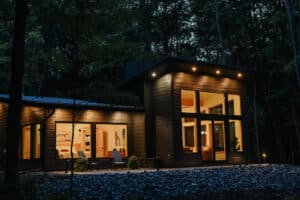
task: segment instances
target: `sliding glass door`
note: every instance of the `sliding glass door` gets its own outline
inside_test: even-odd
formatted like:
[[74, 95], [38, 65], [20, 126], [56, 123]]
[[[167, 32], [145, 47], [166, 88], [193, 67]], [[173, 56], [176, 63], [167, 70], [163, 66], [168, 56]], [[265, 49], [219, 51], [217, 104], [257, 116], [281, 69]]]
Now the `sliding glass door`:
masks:
[[226, 153], [225, 130], [224, 121], [203, 120], [201, 122], [201, 140], [202, 160], [207, 161], [222, 161], [226, 160]]
[[226, 149], [225, 134], [225, 130], [224, 121], [214, 121], [214, 127], [213, 132], [215, 156], [215, 160], [218, 161], [226, 160]]

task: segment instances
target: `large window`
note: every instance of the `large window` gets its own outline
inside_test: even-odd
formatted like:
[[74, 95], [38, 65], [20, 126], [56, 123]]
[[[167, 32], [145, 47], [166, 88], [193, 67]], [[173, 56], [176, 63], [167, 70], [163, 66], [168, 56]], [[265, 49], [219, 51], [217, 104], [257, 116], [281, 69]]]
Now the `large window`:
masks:
[[242, 136], [242, 131], [241, 120], [230, 120], [229, 123], [229, 133], [230, 143], [229, 141], [230, 147], [230, 152], [239, 152], [243, 151]]
[[214, 160], [213, 159], [213, 144], [212, 127], [212, 122], [208, 120], [202, 120], [201, 123], [201, 140], [202, 148], [201, 146], [202, 155], [202, 159], [206, 161]]
[[19, 158], [24, 159], [22, 160], [36, 159], [40, 159], [40, 146], [41, 142], [40, 129], [40, 124], [35, 124], [33, 125], [27, 125], [22, 127], [22, 134], [20, 138], [19, 149]]
[[181, 90], [181, 108], [182, 112], [187, 113], [196, 113], [196, 93], [195, 91]]
[[[241, 112], [241, 104], [240, 95], [197, 91], [187, 90], [181, 90], [181, 104], [182, 144], [184, 153], [196, 153], [201, 151], [202, 159], [207, 161], [214, 160], [221, 161], [226, 160], [227, 157], [226, 152], [243, 152], [242, 135]], [[201, 150], [198, 144], [198, 137], [201, 142]], [[199, 97], [199, 101], [196, 101], [196, 97]], [[197, 121], [201, 123], [197, 125]], [[200, 131], [196, 131], [199, 127]], [[229, 140], [228, 144], [226, 140]], [[225, 145], [229, 144], [229, 146]]]
[[213, 136], [214, 140], [215, 154], [215, 160], [226, 160], [226, 147], [225, 136], [225, 132], [224, 121], [214, 121], [214, 125]]
[[228, 97], [228, 114], [231, 115], [241, 115], [241, 111], [240, 96], [238, 95], [229, 94]]
[[195, 118], [189, 118], [185, 117], [187, 118], [182, 118], [182, 133], [183, 151], [186, 153], [193, 153], [198, 152], [198, 147], [197, 126], [196, 122], [197, 123]]
[[207, 92], [200, 92], [200, 112], [204, 114], [214, 114], [221, 115], [225, 114], [225, 101], [224, 94]]
[[[74, 126], [74, 132], [73, 145], [72, 150], [75, 158], [78, 157], [78, 152], [83, 152], [86, 157], [89, 158], [91, 157], [91, 125], [87, 123], [75, 123]], [[62, 159], [65, 158], [70, 158], [71, 156], [70, 147], [71, 149], [72, 131], [72, 123], [56, 123], [56, 145], [57, 157]]]
[[21, 150], [22, 159], [30, 159], [31, 157], [31, 126], [29, 125], [22, 127], [22, 152]]
[[127, 157], [128, 153], [127, 146], [127, 125], [121, 124], [97, 124], [96, 127], [96, 157], [100, 158], [107, 157], [112, 157], [112, 152], [114, 149], [120, 152], [121, 157]]

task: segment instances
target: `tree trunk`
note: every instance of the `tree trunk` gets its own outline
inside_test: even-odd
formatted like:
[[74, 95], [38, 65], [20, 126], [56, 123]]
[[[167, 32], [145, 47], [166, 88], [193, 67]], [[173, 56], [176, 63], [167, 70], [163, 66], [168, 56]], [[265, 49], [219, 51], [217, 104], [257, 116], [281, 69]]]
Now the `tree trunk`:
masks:
[[[254, 126], [255, 130], [256, 142], [257, 154], [258, 162], [261, 162], [260, 142], [258, 131], [257, 111], [257, 89], [256, 76], [254, 76], [253, 79], [253, 99], [254, 117]], [[252, 8], [251, 3], [248, 3], [248, 10], [249, 22], [250, 20], [249, 26], [250, 40], [252, 48], [252, 65], [255, 71], [256, 71], [257, 67], [257, 53], [255, 41], [254, 36], [253, 27], [254, 29], [253, 21], [253, 17], [251, 13]]]
[[[28, 0], [16, 0], [15, 9], [14, 31], [13, 36], [13, 45], [11, 57], [11, 67], [9, 96], [9, 104], [7, 124], [6, 143], [6, 149], [7, 153], [6, 156], [5, 177], [5, 181], [6, 185], [10, 188], [16, 188], [18, 185], [18, 153], [19, 139], [21, 135], [21, 121], [22, 99], [22, 82], [24, 71], [25, 31], [26, 23], [26, 19], [28, 12]], [[12, 192], [16, 192], [18, 190], [12, 190]]]
[[297, 33], [297, 26], [295, 21], [295, 17], [296, 17], [293, 10], [293, 6], [291, 0], [284, 0], [284, 3], [287, 10], [289, 25], [291, 37], [292, 44], [294, 57], [294, 61], [295, 69], [297, 80], [298, 87], [300, 88], [300, 63], [299, 46], [299, 41], [297, 41], [297, 35], [300, 34], [300, 33]]
[[219, 43], [219, 47], [221, 51], [221, 64], [225, 64], [225, 57], [224, 44], [223, 37], [221, 29], [221, 26], [219, 20], [219, 15], [218, 4], [218, 0], [214, 0], [215, 15], [216, 19], [216, 23], [218, 35]]
[[[295, 20], [296, 16], [294, 12], [293, 4], [292, 4], [291, 0], [284, 0], [284, 3], [287, 10], [289, 25], [291, 37], [292, 45], [293, 49], [294, 59], [295, 70], [297, 81], [298, 86], [300, 89], [300, 54], [299, 45], [300, 41], [298, 41], [298, 40], [300, 36], [300, 28], [296, 26], [299, 25], [300, 25], [300, 19], [297, 20], [299, 20], [298, 25]], [[300, 141], [300, 130], [299, 126], [300, 126], [298, 122], [295, 110], [293, 110], [293, 117], [295, 125], [297, 145], [300, 145], [299, 143]], [[299, 155], [298, 152], [297, 155], [298, 156]]]

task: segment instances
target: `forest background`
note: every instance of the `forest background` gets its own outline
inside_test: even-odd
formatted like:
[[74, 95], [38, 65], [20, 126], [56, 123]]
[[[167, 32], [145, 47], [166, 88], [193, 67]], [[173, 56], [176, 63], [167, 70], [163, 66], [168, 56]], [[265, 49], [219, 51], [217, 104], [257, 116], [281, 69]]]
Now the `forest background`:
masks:
[[[25, 39], [25, 65], [22, 91], [24, 95], [67, 97], [74, 97], [74, 88], [76, 88], [76, 96], [82, 99], [107, 103], [138, 105], [142, 103], [138, 97], [128, 91], [120, 91], [116, 86], [124, 80], [124, 66], [133, 61], [153, 61], [169, 56], [175, 56], [215, 63], [248, 67], [258, 71], [252, 83], [254, 87], [253, 106], [250, 110], [256, 125], [255, 129], [258, 136], [260, 152], [266, 152], [272, 161], [279, 162], [300, 163], [300, 82], [299, 78], [300, 18], [300, 2], [296, 0], [250, 0], [246, 1], [234, 0], [125, 0], [29, 0]], [[15, 0], [0, 0], [0, 93], [9, 93], [12, 43], [13, 39], [14, 15]]]

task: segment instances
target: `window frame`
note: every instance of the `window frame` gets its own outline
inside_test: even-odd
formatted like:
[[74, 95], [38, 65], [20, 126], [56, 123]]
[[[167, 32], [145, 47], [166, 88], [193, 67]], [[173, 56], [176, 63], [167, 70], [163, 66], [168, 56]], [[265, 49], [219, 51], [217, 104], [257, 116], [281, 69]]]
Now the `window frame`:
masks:
[[[97, 157], [96, 154], [96, 125], [100, 124], [104, 124], [121, 125], [126, 125], [127, 129], [127, 158], [128, 156], [130, 151], [129, 150], [128, 141], [129, 131], [128, 133], [129, 127], [129, 123], [123, 122], [110, 122], [102, 121], [104, 122], [95, 121], [97, 122], [87, 121], [76, 121], [74, 122], [75, 124], [77, 123], [90, 124], [91, 128], [91, 157], [88, 159], [106, 159], [109, 157]], [[56, 140], [57, 130], [56, 132], [57, 123], [73, 123], [72, 121], [55, 121], [55, 128], [54, 126], [55, 132], [55, 151], [56, 149]], [[56, 155], [55, 158], [57, 160], [67, 160], [71, 158], [58, 158]]]
[[[87, 159], [93, 158], [93, 141], [92, 143], [93, 137], [93, 123], [89, 122], [75, 121], [74, 124], [88, 124], [90, 125], [91, 133], [91, 157]], [[56, 150], [57, 144], [57, 125], [58, 123], [73, 124], [73, 122], [71, 121], [55, 121], [55, 152], [57, 149]], [[67, 160], [71, 158], [71, 155], [70, 158], [59, 158], [59, 156], [55, 155], [55, 159], [58, 160]], [[77, 152], [73, 152], [73, 154], [75, 153]], [[76, 157], [74, 156], [73, 156], [74, 158]], [[69, 147], [70, 149], [70, 146]]]
[[[243, 94], [239, 93], [227, 92], [221, 91], [207, 90], [197, 89], [199, 90], [184, 88], [180, 88], [180, 96], [179, 100], [180, 110], [181, 141], [181, 151], [184, 155], [191, 154], [201, 154], [202, 143], [201, 138], [201, 121], [206, 120], [217, 121], [219, 120], [224, 121], [224, 126], [226, 133], [225, 142], [228, 147], [227, 143], [229, 143], [229, 139], [227, 135], [229, 134], [228, 130], [229, 126], [229, 121], [232, 120], [240, 120], [242, 128], [243, 126], [243, 102], [241, 96]], [[182, 134], [182, 123], [181, 119], [187, 117], [192, 118], [196, 118], [197, 122], [197, 128], [196, 126], [197, 132], [198, 148], [198, 152], [186, 153], [185, 153], [183, 149]], [[219, 94], [223, 94], [224, 98], [225, 114], [215, 114], [201, 113], [200, 110], [200, 96], [201, 92], [206, 92]], [[194, 113], [190, 113], [182, 112], [181, 103], [181, 98], [182, 90], [191, 91], [195, 92], [196, 98], [196, 112]], [[240, 99], [240, 108], [241, 110], [240, 115], [233, 115], [228, 113], [229, 105], [229, 100], [228, 95], [238, 95]], [[244, 144], [244, 138], [243, 127], [242, 130], [242, 144]], [[227, 147], [226, 152], [227, 152], [227, 156], [228, 158], [228, 153], [230, 153], [229, 149]], [[244, 146], [243, 149], [240, 153], [244, 153]]]
[[94, 142], [94, 146], [93, 144], [92, 149], [94, 149], [94, 157], [92, 158], [99, 159], [106, 159], [110, 157], [97, 157], [96, 146], [96, 139], [97, 141], [96, 131], [97, 125], [122, 125], [126, 126], [126, 146], [127, 156], [126, 156], [127, 158], [129, 154], [128, 147], [128, 123], [118, 123], [108, 122], [110, 123], [102, 122], [97, 123], [99, 122], [95, 123], [94, 122], [95, 127], [94, 132], [94, 139], [93, 137], [91, 138], [95, 140], [93, 142], [92, 140], [92, 145]]
[[[22, 132], [19, 138], [18, 156], [19, 160], [26, 161], [41, 160], [42, 154], [42, 142], [43, 134], [41, 130], [42, 128], [42, 123], [36, 122], [35, 123], [31, 123], [23, 124], [21, 126]], [[28, 159], [23, 159], [23, 128], [27, 126], [31, 127], [30, 128], [30, 158]], [[40, 127], [40, 147], [39, 158], [34, 158], [34, 154], [33, 150], [35, 150], [34, 145], [35, 145], [34, 140], [34, 138], [37, 138], [33, 135], [36, 133], [36, 127], [39, 123]]]

